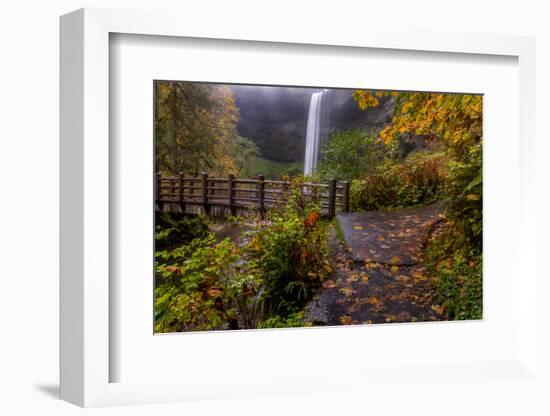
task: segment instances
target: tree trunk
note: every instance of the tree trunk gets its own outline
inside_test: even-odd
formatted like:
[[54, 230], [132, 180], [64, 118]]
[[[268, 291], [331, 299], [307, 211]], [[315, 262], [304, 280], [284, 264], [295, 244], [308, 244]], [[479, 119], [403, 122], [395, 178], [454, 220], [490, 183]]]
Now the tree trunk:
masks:
[[154, 81], [154, 139], [155, 143], [154, 152], [155, 152], [154, 159], [154, 172], [159, 174], [160, 170], [160, 163], [159, 146], [158, 127], [159, 121], [158, 116], [159, 114], [158, 109], [159, 105], [158, 88], [158, 81]]
[[176, 83], [172, 83], [171, 86], [170, 109], [171, 125], [171, 136], [172, 134], [171, 143], [171, 169], [174, 176], [178, 172], [177, 139], [177, 102], [176, 87]]

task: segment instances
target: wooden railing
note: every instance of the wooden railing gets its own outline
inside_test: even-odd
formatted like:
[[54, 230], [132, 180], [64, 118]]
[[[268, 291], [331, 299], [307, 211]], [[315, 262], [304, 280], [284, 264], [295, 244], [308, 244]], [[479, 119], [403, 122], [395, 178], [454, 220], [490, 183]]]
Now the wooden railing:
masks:
[[[262, 174], [255, 179], [248, 179], [240, 178], [230, 175], [224, 178], [216, 177], [210, 177], [205, 173], [197, 177], [185, 177], [182, 173], [177, 176], [163, 177], [157, 173], [155, 179], [155, 193], [157, 210], [166, 210], [177, 209], [181, 212], [189, 212], [222, 215], [226, 214], [239, 215], [245, 210], [255, 210], [262, 214], [267, 210], [275, 208], [287, 203], [292, 187], [292, 183], [285, 181], [265, 180]], [[327, 184], [305, 182], [299, 186], [303, 196], [318, 202], [321, 208], [321, 213], [332, 219], [337, 212], [349, 212], [349, 183], [330, 180]]]

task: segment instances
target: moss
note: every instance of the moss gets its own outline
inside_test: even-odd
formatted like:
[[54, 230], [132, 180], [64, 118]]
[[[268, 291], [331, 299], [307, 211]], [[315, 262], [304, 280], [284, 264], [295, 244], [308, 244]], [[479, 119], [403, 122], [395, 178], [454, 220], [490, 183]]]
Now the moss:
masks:
[[345, 239], [343, 231], [339, 222], [337, 218], [335, 217], [332, 221], [332, 225], [333, 225], [335, 230], [337, 239], [338, 239], [340, 242], [345, 243]]

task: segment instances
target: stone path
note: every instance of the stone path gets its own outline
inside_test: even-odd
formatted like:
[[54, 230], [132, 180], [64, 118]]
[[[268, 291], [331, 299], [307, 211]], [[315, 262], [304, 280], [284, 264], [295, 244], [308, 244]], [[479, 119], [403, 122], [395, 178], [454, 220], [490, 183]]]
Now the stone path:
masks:
[[319, 294], [306, 308], [305, 319], [314, 325], [327, 325], [425, 321], [442, 320], [441, 309], [432, 303], [433, 285], [426, 276], [422, 263], [422, 255], [423, 247], [434, 225], [439, 221], [442, 210], [442, 203], [437, 203], [429, 206], [388, 212], [372, 212], [339, 214], [338, 219], [345, 241], [339, 241], [334, 234], [331, 240], [331, 251], [336, 260], [336, 271], [333, 278], [325, 282]]

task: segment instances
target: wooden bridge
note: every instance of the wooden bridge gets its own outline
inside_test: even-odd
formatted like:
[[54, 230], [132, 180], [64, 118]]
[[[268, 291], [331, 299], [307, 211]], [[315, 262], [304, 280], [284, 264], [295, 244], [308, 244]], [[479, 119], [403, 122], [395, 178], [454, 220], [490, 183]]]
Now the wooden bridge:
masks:
[[[223, 216], [232, 215], [242, 215], [246, 212], [253, 210], [262, 214], [267, 210], [273, 209], [286, 204], [293, 188], [297, 187], [292, 182], [286, 181], [265, 180], [262, 174], [255, 179], [246, 179], [236, 177], [232, 174], [225, 178], [217, 177], [209, 177], [206, 172], [197, 177], [186, 177], [181, 173], [177, 176], [164, 177], [157, 173], [155, 183], [156, 209], [162, 211], [174, 211], [188, 213], [200, 213]], [[338, 212], [349, 212], [349, 182], [338, 182], [332, 179], [327, 183], [314, 183], [306, 182], [299, 185], [302, 195], [306, 198], [319, 203], [322, 215], [332, 218]]]

